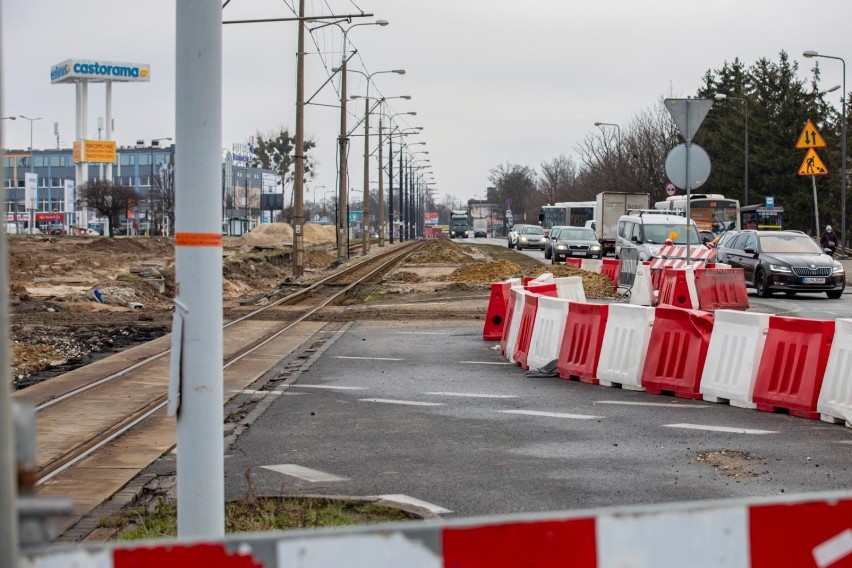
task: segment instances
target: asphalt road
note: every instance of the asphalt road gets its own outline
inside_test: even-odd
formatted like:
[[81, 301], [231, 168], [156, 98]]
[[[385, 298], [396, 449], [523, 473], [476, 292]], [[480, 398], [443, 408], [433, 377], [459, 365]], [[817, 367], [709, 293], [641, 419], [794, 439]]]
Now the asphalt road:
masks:
[[[229, 498], [245, 495], [250, 486], [260, 494], [316, 494], [346, 496], [402, 495], [425, 502], [447, 517], [785, 494], [849, 488], [852, 477], [852, 429], [811, 420], [698, 401], [690, 401], [551, 378], [527, 378], [519, 367], [508, 364], [491, 342], [481, 341], [481, 321], [442, 325], [437, 322], [361, 322], [332, 337], [306, 364], [304, 372], [276, 396], [264, 414], [238, 439], [226, 462], [226, 491]], [[715, 458], [730, 469], [716, 469], [709, 463]]]

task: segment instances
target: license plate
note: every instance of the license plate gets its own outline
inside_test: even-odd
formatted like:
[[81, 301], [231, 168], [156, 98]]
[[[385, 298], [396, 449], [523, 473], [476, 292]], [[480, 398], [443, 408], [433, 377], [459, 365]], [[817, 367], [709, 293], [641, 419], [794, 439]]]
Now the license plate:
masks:
[[573, 255], [578, 256], [586, 256], [588, 252], [584, 251], [575, 251], [574, 250]]
[[802, 280], [804, 284], [825, 284], [825, 278], [804, 277]]

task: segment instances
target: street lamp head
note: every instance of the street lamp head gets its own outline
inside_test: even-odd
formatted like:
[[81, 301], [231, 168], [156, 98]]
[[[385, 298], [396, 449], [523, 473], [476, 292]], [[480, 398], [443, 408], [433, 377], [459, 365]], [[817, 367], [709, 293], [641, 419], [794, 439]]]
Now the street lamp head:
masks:
[[805, 50], [802, 55], [807, 58], [811, 58], [816, 57], [820, 54], [815, 50]]
[[377, 25], [381, 26], [385, 26], [389, 25], [389, 21], [383, 19], [379, 19], [374, 22]]
[[397, 70], [392, 70], [392, 72], [397, 74], [402, 75], [406, 74], [406, 70], [404, 69], [395, 69]]
[[2, 117], [2, 120], [16, 120], [17, 117], [15, 116], [11, 116], [7, 117]]
[[822, 94], [825, 94], [833, 92], [839, 90], [841, 87], [842, 86], [838, 84], [822, 92]]
[[412, 97], [409, 95], [405, 95], [397, 97], [403, 99], [407, 100], [410, 100]]
[[720, 101], [724, 100], [728, 98], [728, 95], [722, 93], [718, 93], [714, 95], [714, 99], [718, 101]]
[[600, 126], [604, 123], [600, 122], [595, 122], [594, 125], [599, 127]]

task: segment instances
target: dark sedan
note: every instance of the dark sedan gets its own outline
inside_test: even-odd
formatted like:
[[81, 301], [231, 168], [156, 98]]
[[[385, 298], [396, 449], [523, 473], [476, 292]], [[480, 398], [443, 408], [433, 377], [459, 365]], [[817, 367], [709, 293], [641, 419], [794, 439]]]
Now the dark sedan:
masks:
[[558, 239], [553, 243], [552, 256], [552, 263], [565, 262], [567, 258], [584, 258], [601, 259], [603, 253], [602, 248], [592, 229], [581, 227], [563, 227], [559, 233]]
[[724, 250], [724, 261], [734, 267], [743, 269], [747, 286], [755, 288], [759, 297], [769, 297], [774, 292], [783, 292], [790, 296], [800, 292], [825, 292], [829, 298], [839, 299], [845, 287], [845, 273], [842, 265], [824, 252], [807, 234], [797, 231], [760, 231], [748, 230], [740, 233]]

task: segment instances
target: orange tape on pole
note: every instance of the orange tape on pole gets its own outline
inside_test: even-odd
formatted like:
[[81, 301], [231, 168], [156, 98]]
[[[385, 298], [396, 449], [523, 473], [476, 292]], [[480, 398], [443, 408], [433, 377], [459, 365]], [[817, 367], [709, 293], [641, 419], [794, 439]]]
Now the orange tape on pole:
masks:
[[176, 241], [176, 246], [195, 247], [223, 247], [223, 242], [222, 235], [215, 233], [176, 233], [175, 237]]

